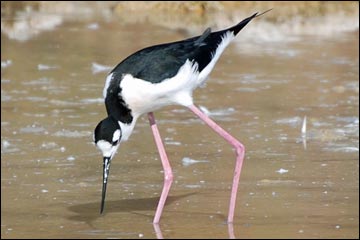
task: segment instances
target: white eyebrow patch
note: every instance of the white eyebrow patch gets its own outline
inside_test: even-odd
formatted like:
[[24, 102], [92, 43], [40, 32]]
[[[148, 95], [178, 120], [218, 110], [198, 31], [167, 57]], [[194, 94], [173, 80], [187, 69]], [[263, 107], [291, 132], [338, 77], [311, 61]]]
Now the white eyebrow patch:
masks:
[[121, 140], [120, 139], [120, 135], [121, 133], [119, 129], [117, 130], [113, 133], [113, 137], [112, 140], [113, 142]]

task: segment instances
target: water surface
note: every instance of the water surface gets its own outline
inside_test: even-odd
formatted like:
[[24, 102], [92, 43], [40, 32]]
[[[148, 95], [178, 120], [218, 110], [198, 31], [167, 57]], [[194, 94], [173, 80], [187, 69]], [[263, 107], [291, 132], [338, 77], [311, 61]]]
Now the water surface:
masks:
[[[131, 53], [149, 45], [178, 40], [189, 36], [179, 32], [143, 24], [124, 24], [115, 20], [92, 22], [68, 21], [49, 31], [41, 32], [26, 40], [14, 40], [1, 33], [1, 190], [1, 238], [254, 238], [359, 238], [359, 32], [342, 33], [335, 36], [304, 36], [293, 41], [251, 41], [241, 39], [242, 32], [224, 53], [211, 75], [206, 87], [197, 90], [194, 94], [195, 103], [246, 146], [246, 156], [240, 181], [234, 225], [225, 224], [227, 215], [235, 156], [230, 146], [211, 131], [186, 109], [176, 106], [167, 107], [155, 114], [174, 171], [175, 179], [159, 226], [153, 226], [152, 221], [162, 186], [163, 175], [160, 161], [146, 116], [140, 118], [131, 139], [121, 146], [112, 164], [108, 187], [105, 214], [99, 215], [102, 174], [102, 157], [92, 143], [92, 130], [106, 114], [102, 99], [102, 92], [107, 71]], [[300, 132], [306, 115], [306, 132]]]

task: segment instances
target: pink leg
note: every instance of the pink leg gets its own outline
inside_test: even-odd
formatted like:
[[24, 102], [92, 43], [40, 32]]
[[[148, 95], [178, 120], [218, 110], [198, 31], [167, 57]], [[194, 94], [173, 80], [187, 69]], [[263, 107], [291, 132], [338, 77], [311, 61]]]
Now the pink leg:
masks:
[[153, 223], [153, 225], [156, 235], [157, 239], [164, 239], [160, 226], [158, 223]]
[[228, 218], [228, 224], [233, 222], [237, 193], [239, 180], [242, 166], [245, 152], [245, 147], [236, 139], [228, 133], [218, 125], [199, 109], [194, 105], [192, 105], [188, 108], [193, 112], [209, 126], [235, 148], [236, 152], [236, 161], [234, 174], [232, 188], [230, 203]]
[[169, 191], [173, 180], [173, 175], [169, 161], [167, 156], [165, 150], [159, 131], [156, 124], [154, 115], [151, 111], [148, 115], [149, 121], [160, 156], [162, 164], [164, 171], [164, 183], [160, 199], [157, 208], [153, 223], [158, 223], [160, 219], [168, 194]]

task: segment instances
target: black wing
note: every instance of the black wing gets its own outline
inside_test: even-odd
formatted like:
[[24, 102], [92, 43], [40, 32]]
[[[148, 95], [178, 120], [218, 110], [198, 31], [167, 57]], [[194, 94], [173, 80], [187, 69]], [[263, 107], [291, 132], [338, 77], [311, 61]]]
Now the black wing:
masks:
[[198, 65], [198, 71], [201, 72], [210, 62], [212, 58], [212, 55], [222, 40], [222, 36], [228, 31], [232, 31], [235, 35], [253, 19], [258, 14], [256, 13], [245, 19], [236, 25], [222, 31], [212, 32], [208, 29], [200, 36], [195, 37], [180, 41], [152, 46], [138, 51], [125, 59], [114, 68], [111, 73], [114, 73], [113, 79], [121, 80], [123, 74], [130, 74], [134, 77], [154, 83], [158, 83], [165, 79], [170, 78], [176, 75], [178, 71], [188, 59], [197, 63]]

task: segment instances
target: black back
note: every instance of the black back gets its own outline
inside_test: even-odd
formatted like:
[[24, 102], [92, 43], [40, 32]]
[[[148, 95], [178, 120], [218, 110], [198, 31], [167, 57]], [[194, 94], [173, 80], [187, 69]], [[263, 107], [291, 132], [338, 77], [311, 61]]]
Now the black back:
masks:
[[157, 45], [146, 48], [136, 52], [125, 59], [114, 68], [111, 73], [114, 73], [115, 78], [120, 77], [124, 74], [130, 74], [137, 78], [154, 83], [158, 83], [167, 78], [170, 78], [176, 75], [180, 67], [185, 63], [188, 58], [191, 62], [193, 60], [198, 63], [198, 71], [200, 72], [210, 63], [212, 56], [222, 39], [222, 36], [228, 31], [232, 31], [235, 35], [257, 15], [257, 13], [240, 22], [239, 24], [224, 30], [211, 33], [210, 29], [207, 29], [202, 35], [180, 41]]
[[213, 32], [208, 28], [202, 35], [180, 41], [157, 45], [145, 48], [136, 52], [125, 59], [116, 66], [111, 72], [113, 74], [106, 94], [105, 103], [108, 115], [112, 115], [116, 119], [128, 124], [132, 122], [133, 118], [131, 111], [122, 98], [120, 84], [124, 74], [130, 74], [134, 77], [153, 83], [158, 83], [168, 78], [174, 77], [187, 60], [196, 62], [198, 65], [198, 71], [201, 72], [210, 62], [219, 44], [221, 43], [223, 35], [228, 31], [232, 31], [235, 35], [253, 19], [258, 14], [256, 13], [234, 26], [221, 31]]

